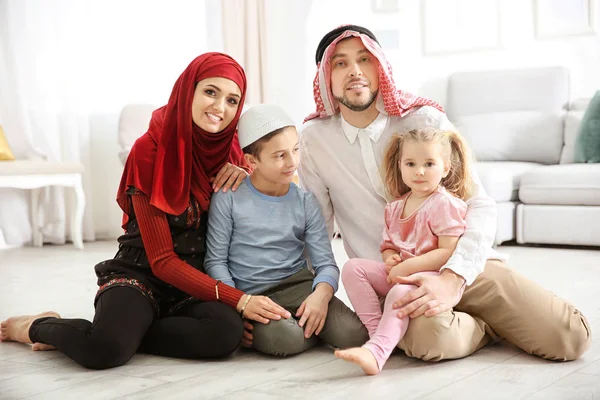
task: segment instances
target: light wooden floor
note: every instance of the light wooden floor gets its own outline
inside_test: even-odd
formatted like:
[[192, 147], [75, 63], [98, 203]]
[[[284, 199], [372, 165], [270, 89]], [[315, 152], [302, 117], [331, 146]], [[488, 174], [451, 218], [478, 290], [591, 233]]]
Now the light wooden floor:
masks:
[[[241, 350], [228, 360], [213, 362], [185, 361], [137, 354], [126, 366], [105, 371], [87, 371], [58, 352], [32, 352], [28, 346], [11, 343], [0, 343], [0, 399], [191, 399], [214, 398], [247, 399], [335, 398], [346, 399], [477, 399], [600, 399], [600, 341], [596, 339], [591, 349], [578, 361], [566, 363], [549, 362], [525, 354], [505, 342], [488, 347], [465, 359], [439, 363], [426, 363], [398, 354], [392, 357], [381, 374], [375, 377], [364, 377], [357, 368], [335, 359], [330, 349], [322, 347], [288, 359], [272, 358]], [[96, 288], [92, 267], [96, 262], [111, 257], [117, 248], [115, 242], [87, 243], [84, 251], [78, 251], [69, 246], [51, 246], [5, 250], [0, 252], [0, 319], [17, 314], [56, 310], [66, 317], [92, 318], [93, 312], [92, 302]], [[592, 323], [594, 333], [600, 332], [600, 250], [590, 250], [502, 247], [501, 250], [511, 255], [510, 265], [577, 305]], [[337, 239], [334, 244], [338, 261], [342, 266], [346, 257]], [[347, 301], [342, 288], [338, 296]]]

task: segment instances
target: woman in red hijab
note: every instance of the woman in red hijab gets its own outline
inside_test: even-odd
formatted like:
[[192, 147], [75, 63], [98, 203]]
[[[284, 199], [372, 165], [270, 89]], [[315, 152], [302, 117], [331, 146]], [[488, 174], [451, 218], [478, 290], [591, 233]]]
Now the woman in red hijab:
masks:
[[214, 280], [203, 273], [208, 208], [212, 191], [234, 189], [248, 175], [243, 168], [243, 156], [237, 138], [236, 127], [242, 110], [246, 89], [246, 76], [241, 66], [230, 57], [219, 53], [207, 53], [196, 58], [179, 77], [173, 88], [168, 104], [154, 111], [147, 133], [138, 139], [130, 152], [117, 195], [117, 202], [124, 212], [123, 225], [125, 232], [119, 239], [119, 249], [114, 258], [100, 263], [95, 267], [99, 288], [95, 301], [95, 316], [93, 322], [81, 319], [63, 319], [55, 312], [10, 318], [1, 324], [0, 340], [33, 343], [33, 350], [58, 349], [85, 368], [102, 369], [123, 365], [138, 351], [162, 356], [186, 358], [220, 358], [230, 355], [240, 344], [243, 332], [242, 317], [264, 323], [272, 319], [289, 318], [288, 312], [264, 296], [252, 296]]

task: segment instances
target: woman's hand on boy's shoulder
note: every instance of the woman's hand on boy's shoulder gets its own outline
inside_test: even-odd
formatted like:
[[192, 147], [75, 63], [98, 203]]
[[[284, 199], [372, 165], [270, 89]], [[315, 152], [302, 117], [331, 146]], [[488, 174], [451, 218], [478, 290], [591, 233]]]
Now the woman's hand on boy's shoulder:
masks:
[[230, 187], [234, 192], [248, 175], [248, 173], [243, 169], [232, 164], [228, 162], [223, 166], [217, 174], [212, 180], [212, 187], [215, 193], [222, 189], [223, 189], [223, 192], [227, 192]]

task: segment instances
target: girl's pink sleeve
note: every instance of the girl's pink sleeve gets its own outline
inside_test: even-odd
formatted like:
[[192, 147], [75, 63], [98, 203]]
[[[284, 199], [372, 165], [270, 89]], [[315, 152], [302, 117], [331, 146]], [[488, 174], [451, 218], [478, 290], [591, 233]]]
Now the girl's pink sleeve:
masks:
[[396, 214], [398, 209], [399, 209], [398, 205], [399, 201], [396, 201], [389, 204], [385, 207], [384, 214], [384, 228], [382, 234], [382, 241], [380, 247], [380, 252], [390, 249], [397, 251], [400, 251], [394, 244], [392, 240], [392, 235], [394, 227], [394, 221], [399, 219]]
[[431, 213], [428, 219], [431, 230], [436, 236], [460, 236], [464, 233], [466, 226], [466, 219], [467, 206], [464, 201], [448, 194], [437, 196], [436, 203], [431, 209]]

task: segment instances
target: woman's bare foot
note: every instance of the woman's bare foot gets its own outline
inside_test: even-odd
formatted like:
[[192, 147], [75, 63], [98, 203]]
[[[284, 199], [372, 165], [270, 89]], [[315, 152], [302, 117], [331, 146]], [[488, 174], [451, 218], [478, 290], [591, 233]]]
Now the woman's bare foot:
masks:
[[378, 364], [375, 357], [371, 351], [366, 348], [362, 347], [357, 347], [344, 350], [337, 350], [334, 352], [335, 356], [346, 361], [351, 362], [360, 366], [367, 375], [377, 375], [380, 371]]
[[[29, 315], [12, 317], [0, 323], [0, 341], [14, 341], [22, 343], [31, 344], [31, 341], [29, 337], [29, 330], [32, 324], [37, 318], [50, 317], [61, 318], [58, 313], [50, 311], [51, 312], [46, 312], [35, 315]], [[49, 350], [51, 346], [39, 343], [37, 345], [36, 350]]]
[[46, 344], [41, 343], [37, 342], [39, 343], [34, 343], [32, 346], [32, 350], [35, 351], [45, 351], [56, 350], [56, 348], [54, 346]]

